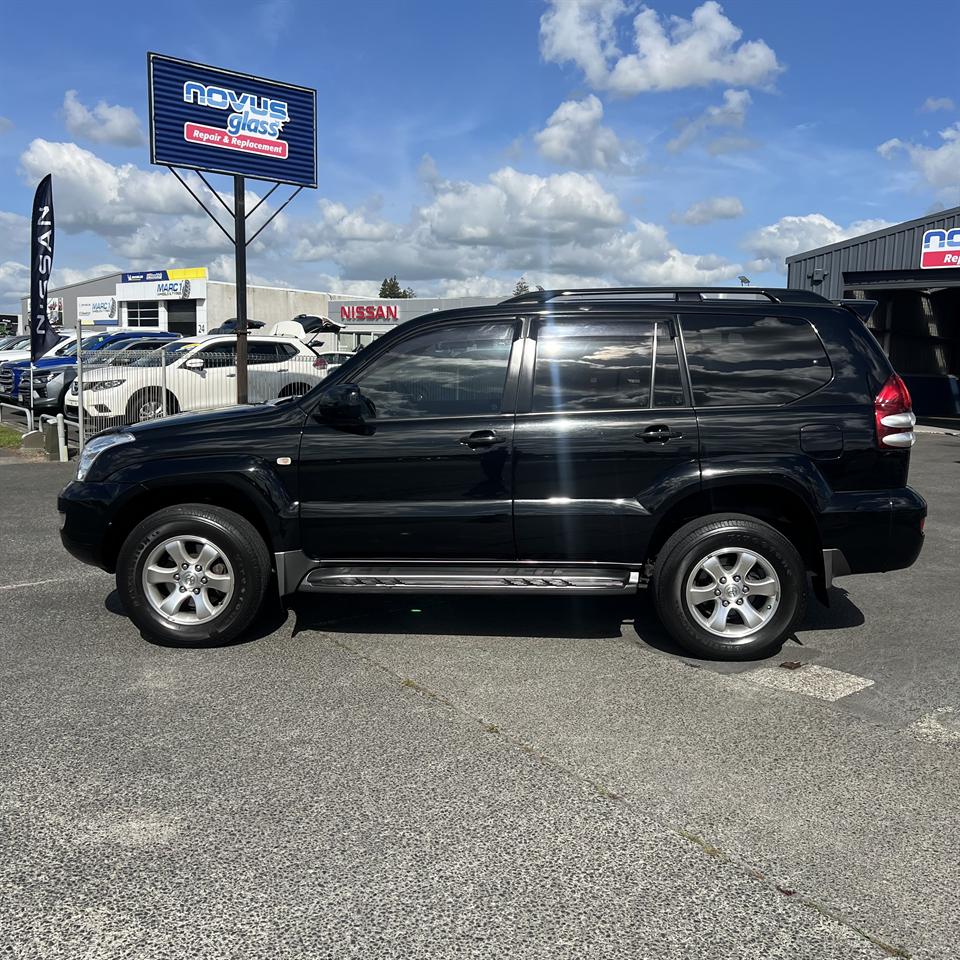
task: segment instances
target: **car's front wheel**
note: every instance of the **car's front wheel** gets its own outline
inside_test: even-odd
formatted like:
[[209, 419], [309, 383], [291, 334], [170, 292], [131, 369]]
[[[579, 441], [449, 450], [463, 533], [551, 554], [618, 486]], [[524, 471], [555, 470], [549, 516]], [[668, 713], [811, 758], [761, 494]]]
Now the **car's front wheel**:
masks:
[[678, 643], [695, 654], [720, 659], [737, 660], [755, 658], [779, 646], [803, 616], [806, 600], [806, 570], [798, 551], [784, 535], [766, 523], [744, 515], [712, 515], [683, 526], [668, 539], [657, 556], [652, 586], [654, 603], [663, 625]]
[[118, 592], [129, 616], [148, 639], [169, 645], [190, 646], [227, 643], [236, 638], [250, 625], [261, 606], [270, 576], [270, 555], [261, 535], [247, 519], [232, 511], [203, 504], [185, 504], [162, 509], [143, 520], [128, 536], [118, 556], [116, 579]]

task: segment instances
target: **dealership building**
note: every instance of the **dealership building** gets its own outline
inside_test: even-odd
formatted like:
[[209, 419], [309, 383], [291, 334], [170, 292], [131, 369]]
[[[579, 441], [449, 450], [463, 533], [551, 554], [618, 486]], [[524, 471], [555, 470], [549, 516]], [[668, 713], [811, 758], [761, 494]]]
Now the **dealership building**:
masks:
[[899, 373], [904, 376], [914, 397], [916, 410], [929, 415], [960, 415], [960, 393], [957, 378], [960, 374], [960, 206], [786, 258], [789, 286], [819, 293], [831, 299], [848, 298], [875, 300], [879, 303], [868, 324]]
[[[233, 283], [209, 280], [206, 267], [114, 273], [49, 290], [48, 311], [52, 320], [67, 329], [101, 330], [116, 327], [157, 327], [186, 336], [203, 335], [236, 316], [236, 289]], [[402, 322], [427, 313], [454, 308], [492, 304], [500, 298], [421, 298], [395, 299], [363, 298], [328, 292], [252, 285], [247, 287], [248, 316], [268, 326], [303, 315], [326, 317], [343, 327], [338, 336], [338, 346], [349, 351], [364, 345]], [[24, 297], [21, 304], [21, 326], [29, 315], [29, 299]]]

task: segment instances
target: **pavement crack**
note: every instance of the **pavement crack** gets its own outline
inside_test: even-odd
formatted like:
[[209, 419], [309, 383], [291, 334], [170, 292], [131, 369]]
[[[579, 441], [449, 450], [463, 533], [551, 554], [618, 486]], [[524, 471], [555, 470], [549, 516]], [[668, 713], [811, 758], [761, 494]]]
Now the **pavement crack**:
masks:
[[[628, 797], [613, 790], [589, 775], [566, 764], [515, 734], [504, 730], [498, 725], [469, 711], [443, 694], [412, 678], [404, 675], [387, 664], [360, 650], [338, 637], [325, 633], [326, 638], [335, 646], [381, 673], [398, 686], [441, 706], [490, 735], [496, 736], [507, 744], [535, 758], [545, 767], [568, 777], [591, 789], [600, 798], [633, 810], [635, 806]], [[859, 926], [840, 912], [810, 897], [783, 886], [755, 867], [744, 863], [689, 828], [663, 825], [684, 840], [697, 846], [704, 854], [737, 870], [783, 897], [842, 926], [879, 949], [886, 955], [901, 960], [911, 960], [912, 955], [902, 946], [893, 945]]]

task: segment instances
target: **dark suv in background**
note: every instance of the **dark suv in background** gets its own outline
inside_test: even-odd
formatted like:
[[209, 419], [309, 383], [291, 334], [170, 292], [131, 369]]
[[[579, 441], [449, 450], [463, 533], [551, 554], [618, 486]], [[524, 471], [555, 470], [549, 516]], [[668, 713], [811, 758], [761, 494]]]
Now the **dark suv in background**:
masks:
[[149, 638], [181, 644], [223, 643], [243, 633], [257, 612], [273, 575], [280, 593], [451, 592], [623, 595], [649, 584], [664, 626], [684, 648], [712, 657], [749, 658], [783, 641], [803, 616], [809, 574], [822, 600], [834, 576], [906, 568], [921, 551], [926, 504], [907, 484], [913, 422], [909, 394], [864, 323], [868, 301], [834, 302], [792, 289], [547, 290], [491, 306], [436, 313], [405, 323], [351, 359], [306, 396], [286, 402], [174, 418], [101, 434], [86, 445], [76, 479], [62, 491], [63, 542], [75, 556], [113, 572], [128, 614]]

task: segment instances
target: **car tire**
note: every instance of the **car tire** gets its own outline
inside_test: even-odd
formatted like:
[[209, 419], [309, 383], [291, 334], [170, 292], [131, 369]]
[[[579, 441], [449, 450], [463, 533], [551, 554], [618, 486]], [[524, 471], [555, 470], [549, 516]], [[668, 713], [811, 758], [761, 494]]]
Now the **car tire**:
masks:
[[806, 604], [806, 568], [796, 548], [783, 534], [766, 523], [743, 514], [710, 515], [686, 524], [669, 537], [656, 558], [651, 585], [655, 607], [663, 626], [680, 646], [694, 654], [712, 659], [743, 660], [756, 658], [778, 648], [804, 616]]
[[309, 392], [311, 388], [308, 384], [302, 383], [287, 384], [280, 392], [278, 399], [301, 396]]
[[[131, 396], [126, 408], [126, 423], [148, 422], [163, 416], [163, 406], [164, 392], [162, 388], [154, 387], [139, 390]], [[179, 412], [179, 404], [176, 398], [171, 392], [166, 391], [166, 414], [171, 415]], [[144, 413], [149, 406], [158, 412], [151, 415]]]
[[126, 612], [148, 640], [171, 646], [195, 646], [222, 645], [236, 639], [249, 627], [260, 609], [271, 577], [271, 557], [262, 536], [247, 519], [230, 510], [204, 504], [183, 504], [159, 510], [138, 524], [127, 537], [117, 558], [116, 587]]

